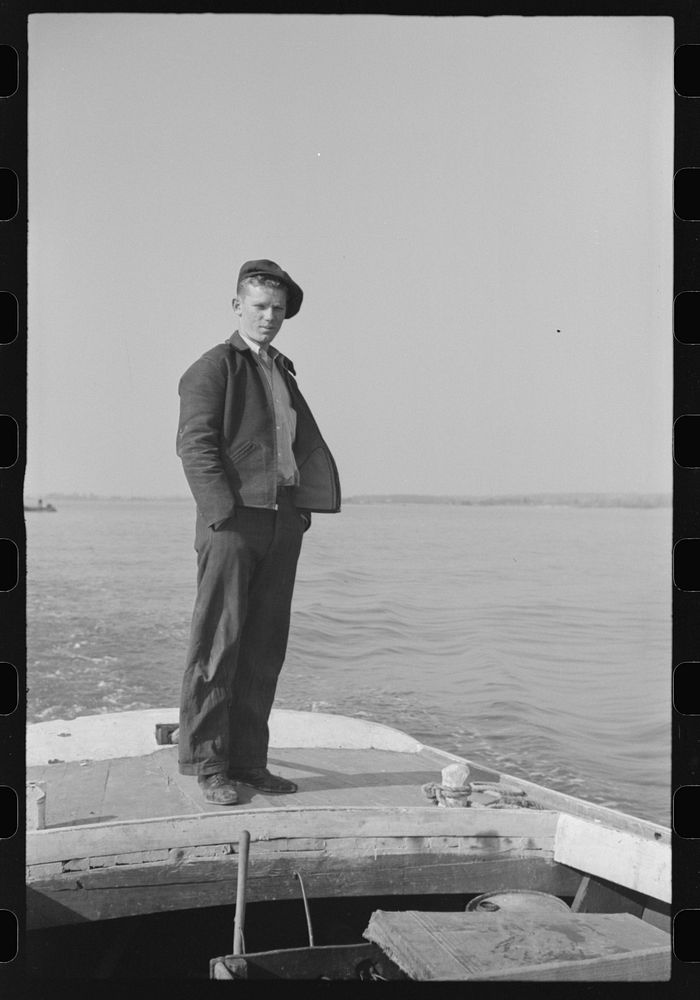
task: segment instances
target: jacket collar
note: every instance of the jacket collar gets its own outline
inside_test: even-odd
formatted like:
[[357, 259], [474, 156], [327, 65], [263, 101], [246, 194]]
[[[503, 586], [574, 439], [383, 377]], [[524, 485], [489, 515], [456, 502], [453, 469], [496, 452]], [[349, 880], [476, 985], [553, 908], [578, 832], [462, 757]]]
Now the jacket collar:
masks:
[[[248, 344], [244, 341], [239, 332], [236, 329], [231, 335], [226, 342], [229, 346], [238, 351], [252, 353], [251, 349]], [[297, 375], [292, 361], [275, 348], [275, 358], [282, 366], [286, 370], [292, 374]]]

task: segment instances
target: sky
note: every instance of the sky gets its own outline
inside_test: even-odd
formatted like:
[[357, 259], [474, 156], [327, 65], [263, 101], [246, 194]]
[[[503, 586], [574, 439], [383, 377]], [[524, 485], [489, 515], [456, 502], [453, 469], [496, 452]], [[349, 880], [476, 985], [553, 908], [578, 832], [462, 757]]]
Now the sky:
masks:
[[344, 495], [383, 493], [493, 495], [550, 492], [671, 492], [673, 25], [671, 17], [416, 18], [407, 16], [39, 14], [29, 17], [29, 174], [28, 457], [24, 496], [72, 493], [136, 496], [189, 495], [175, 447], [179, 378], [191, 363], [235, 329], [231, 301], [240, 264], [261, 256], [277, 261], [305, 290], [301, 312], [283, 325], [274, 345], [293, 359], [302, 390], [336, 459]]

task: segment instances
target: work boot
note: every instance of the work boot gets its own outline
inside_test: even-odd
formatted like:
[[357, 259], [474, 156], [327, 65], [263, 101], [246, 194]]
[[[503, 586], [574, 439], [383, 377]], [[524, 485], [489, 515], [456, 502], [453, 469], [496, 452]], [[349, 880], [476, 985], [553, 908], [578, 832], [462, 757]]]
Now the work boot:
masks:
[[230, 777], [240, 783], [247, 785], [267, 794], [289, 794], [297, 791], [297, 785], [293, 782], [276, 775], [271, 774], [267, 768], [261, 767], [257, 768], [231, 768], [229, 772]]
[[209, 775], [198, 775], [198, 783], [206, 801], [222, 805], [232, 805], [237, 803], [238, 797], [234, 784], [223, 772], [219, 772]]

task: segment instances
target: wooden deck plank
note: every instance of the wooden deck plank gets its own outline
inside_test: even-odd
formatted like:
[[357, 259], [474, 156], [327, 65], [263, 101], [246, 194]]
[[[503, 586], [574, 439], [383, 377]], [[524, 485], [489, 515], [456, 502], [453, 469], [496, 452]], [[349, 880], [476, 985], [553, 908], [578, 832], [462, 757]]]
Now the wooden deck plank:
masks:
[[324, 787], [333, 788], [352, 786], [367, 787], [410, 783], [410, 775], [419, 774], [423, 780], [439, 779], [439, 770], [434, 767], [431, 758], [420, 753], [406, 754], [383, 750], [369, 749], [358, 749], [344, 750], [324, 748], [313, 749], [297, 748], [285, 748], [271, 753], [268, 765], [273, 772], [277, 767], [294, 768], [301, 779], [306, 773], [316, 789]]
[[426, 766], [420, 754], [402, 754], [378, 750], [357, 750], [343, 751], [323, 749], [315, 752], [293, 748], [285, 751], [284, 757], [278, 753], [268, 762], [271, 768], [298, 782], [299, 790], [305, 804], [314, 805], [335, 804], [360, 805], [425, 805], [427, 801], [420, 790], [423, 784], [436, 778], [435, 769]]
[[[219, 806], [205, 802], [198, 790], [195, 776], [179, 774], [176, 746], [145, 756], [90, 762], [83, 767], [77, 762], [29, 769], [28, 777], [47, 781], [47, 800], [53, 803], [50, 825], [67, 825], [101, 815], [123, 820], [162, 816], [219, 812]], [[299, 792], [292, 796], [265, 795], [242, 785], [238, 787], [240, 804], [252, 809], [313, 807], [337, 805], [358, 806], [425, 806], [428, 802], [420, 789], [425, 782], [440, 779], [433, 760], [422, 755], [370, 749], [362, 750], [292, 748], [274, 751], [269, 760], [270, 770], [299, 783]], [[101, 795], [100, 781], [107, 782], [101, 806], [96, 806], [91, 797]], [[74, 814], [78, 800], [81, 804], [81, 816]], [[56, 778], [60, 778], [60, 787], [56, 788]]]
[[193, 802], [178, 786], [170, 781], [159, 765], [157, 753], [144, 758], [130, 757], [112, 761], [106, 786], [104, 804], [105, 808], [119, 816], [127, 816], [134, 819], [146, 819], [153, 816], [167, 816], [192, 810]]
[[109, 761], [90, 761], [83, 763], [58, 763], [35, 769], [30, 767], [27, 772], [27, 780], [43, 781], [46, 789], [45, 822], [47, 828], [67, 825], [90, 824], [117, 819], [117, 814], [104, 811], [102, 807], [103, 794], [109, 771]]
[[154, 753], [151, 758], [153, 767], [157, 770], [173, 795], [178, 796], [183, 803], [182, 812], [195, 814], [203, 812], [214, 811], [221, 807], [205, 802], [199, 790], [196, 777], [180, 774], [178, 769], [177, 750], [173, 748], [161, 753]]

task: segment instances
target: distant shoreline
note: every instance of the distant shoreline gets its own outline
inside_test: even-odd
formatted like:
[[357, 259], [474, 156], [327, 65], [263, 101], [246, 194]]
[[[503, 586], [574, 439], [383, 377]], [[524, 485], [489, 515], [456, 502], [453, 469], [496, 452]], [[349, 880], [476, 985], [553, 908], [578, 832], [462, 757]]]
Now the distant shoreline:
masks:
[[[344, 498], [342, 503], [357, 505], [398, 504], [417, 504], [467, 506], [552, 506], [649, 508], [672, 507], [672, 496], [667, 494], [577, 493], [569, 494], [543, 493], [539, 494], [517, 494], [482, 496], [404, 494], [383, 494], [355, 495]], [[187, 495], [165, 496], [142, 496], [48, 493], [41, 495], [48, 500], [110, 501], [115, 500], [150, 502], [173, 502], [192, 501]]]
[[588, 507], [624, 507], [645, 508], [668, 507], [672, 505], [671, 494], [588, 494], [533, 494], [486, 496], [445, 496], [399, 495], [392, 494], [384, 495], [350, 496], [344, 499], [345, 504], [373, 504], [382, 503], [399, 504], [414, 503], [468, 506], [565, 506]]

